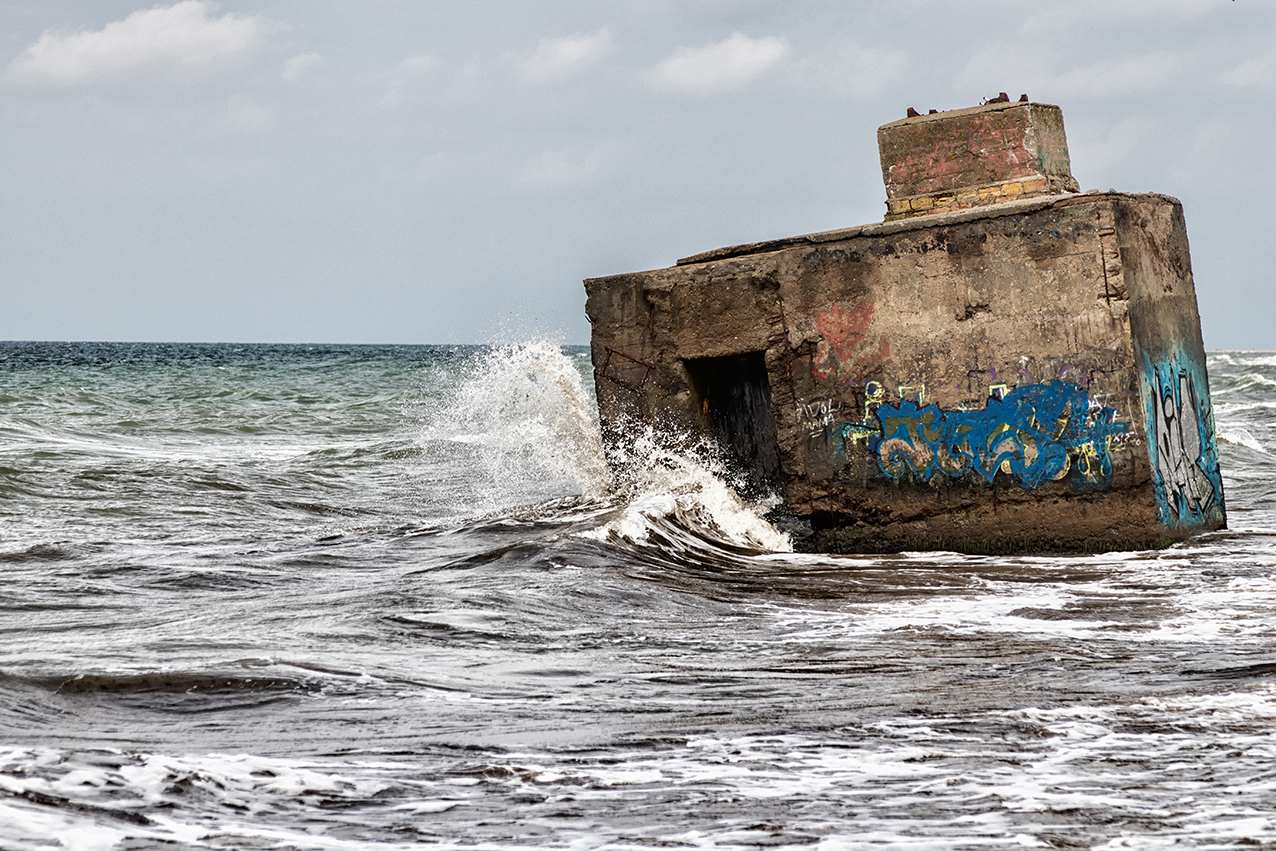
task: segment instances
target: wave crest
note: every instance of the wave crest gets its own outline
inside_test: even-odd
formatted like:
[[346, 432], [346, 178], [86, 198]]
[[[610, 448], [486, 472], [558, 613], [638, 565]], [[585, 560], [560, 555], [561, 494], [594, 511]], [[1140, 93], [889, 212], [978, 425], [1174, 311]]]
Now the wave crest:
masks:
[[647, 543], [657, 534], [667, 538], [670, 526], [682, 528], [705, 540], [752, 551], [792, 552], [792, 538], [767, 521], [763, 515], [781, 502], [773, 495], [755, 503], [743, 499], [739, 491], [739, 483], [724, 465], [715, 447], [700, 439], [645, 424], [629, 424], [620, 430], [630, 439], [612, 448], [611, 461], [617, 471], [616, 492], [626, 503], [622, 513], [592, 534], [599, 539], [615, 537], [633, 543]]
[[765, 520], [764, 513], [778, 504], [778, 497], [751, 503], [738, 494], [735, 481], [711, 444], [702, 439], [644, 423], [632, 423], [619, 430], [625, 436], [604, 456], [594, 396], [586, 384], [586, 355], [574, 357], [552, 342], [537, 341], [491, 348], [480, 355], [471, 372], [436, 416], [426, 436], [467, 455], [482, 472], [482, 493], [473, 496], [486, 507], [547, 501], [574, 492], [596, 502], [616, 503], [620, 512], [589, 535], [605, 541], [614, 537], [630, 543], [646, 543], [655, 536], [676, 547], [690, 544], [688, 534], [709, 544], [748, 551], [792, 551], [792, 539]]

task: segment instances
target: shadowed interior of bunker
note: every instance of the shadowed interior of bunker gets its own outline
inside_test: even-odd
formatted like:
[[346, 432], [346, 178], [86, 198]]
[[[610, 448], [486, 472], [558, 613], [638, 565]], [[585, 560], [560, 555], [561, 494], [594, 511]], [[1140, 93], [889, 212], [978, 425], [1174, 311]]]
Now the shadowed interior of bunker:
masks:
[[758, 495], [769, 491], [780, 492], [783, 485], [778, 442], [764, 352], [758, 351], [734, 356], [691, 359], [684, 361], [706, 430], [714, 435], [726, 454], [728, 463], [744, 479], [744, 489]]

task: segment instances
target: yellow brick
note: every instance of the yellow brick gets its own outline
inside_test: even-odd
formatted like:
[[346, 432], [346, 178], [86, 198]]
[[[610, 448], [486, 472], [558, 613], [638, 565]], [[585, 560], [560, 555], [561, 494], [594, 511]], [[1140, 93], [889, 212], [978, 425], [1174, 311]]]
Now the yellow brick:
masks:
[[1038, 192], [1047, 190], [1048, 182], [1046, 178], [1043, 177], [1023, 182], [1023, 190], [1025, 193], [1030, 192]]
[[940, 195], [934, 196], [933, 201], [936, 206], [947, 206], [951, 204], [955, 201], [955, 195], [951, 194]]
[[1011, 182], [1013, 183], [1002, 184], [1000, 188], [1002, 195], [1017, 195], [1023, 192], [1023, 182]]
[[912, 210], [926, 210], [931, 209], [934, 205], [934, 198], [930, 196], [923, 196], [914, 198], [910, 200], [910, 206]]
[[910, 208], [909, 203], [906, 199], [904, 200], [892, 200], [888, 201], [888, 209], [891, 214], [898, 214], [907, 212]]
[[964, 190], [966, 191], [959, 192], [956, 199], [958, 203], [971, 204], [977, 202], [979, 198], [979, 192], [976, 190]]
[[999, 188], [995, 186], [990, 187], [983, 187], [978, 190], [978, 194], [981, 201], [996, 198], [999, 194]]

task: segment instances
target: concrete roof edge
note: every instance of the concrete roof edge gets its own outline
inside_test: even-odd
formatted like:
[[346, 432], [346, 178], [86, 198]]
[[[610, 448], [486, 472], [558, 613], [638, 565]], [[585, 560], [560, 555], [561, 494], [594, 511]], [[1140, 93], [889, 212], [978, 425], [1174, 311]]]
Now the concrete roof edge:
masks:
[[863, 236], [887, 235], [934, 227], [939, 227], [981, 219], [1034, 211], [1060, 204], [1066, 204], [1098, 196], [1121, 197], [1158, 197], [1181, 206], [1181, 202], [1172, 196], [1161, 193], [1134, 193], [1109, 190], [1089, 190], [1082, 193], [1067, 193], [1037, 196], [942, 213], [929, 214], [892, 221], [875, 222], [851, 227], [723, 247], [677, 259], [675, 266], [686, 266], [738, 257], [774, 252], [801, 245], [815, 245]]
[[1067, 199], [1078, 197], [1078, 192], [1015, 200], [944, 213], [931, 214], [886, 222], [875, 222], [851, 227], [765, 241], [728, 246], [678, 259], [676, 265], [683, 266], [740, 256], [776, 251], [797, 245], [826, 243], [861, 236], [897, 233], [912, 230], [1041, 209]]
[[1061, 110], [1057, 105], [1033, 101], [1007, 101], [942, 111], [903, 118], [880, 126], [879, 131], [886, 128], [909, 124], [915, 124], [967, 115], [1027, 107], [1040, 107]]

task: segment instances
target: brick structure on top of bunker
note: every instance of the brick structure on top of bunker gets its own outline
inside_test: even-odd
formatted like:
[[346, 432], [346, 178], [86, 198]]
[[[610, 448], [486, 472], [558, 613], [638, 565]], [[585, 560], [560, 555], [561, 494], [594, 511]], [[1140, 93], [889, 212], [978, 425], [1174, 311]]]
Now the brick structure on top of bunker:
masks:
[[887, 210], [884, 222], [707, 251], [664, 269], [586, 280], [597, 391], [605, 441], [624, 441], [624, 424], [640, 418], [716, 438], [755, 489], [777, 491], [791, 512], [812, 525], [805, 548], [842, 553], [944, 548], [972, 552], [1100, 551], [1160, 546], [1225, 524], [1224, 501], [1184, 217], [1179, 201], [1164, 195], [1077, 191], [1059, 107], [1001, 97], [979, 107], [909, 117], [878, 128]]

